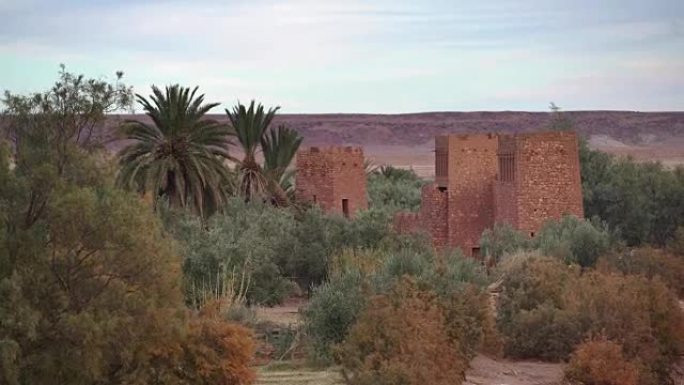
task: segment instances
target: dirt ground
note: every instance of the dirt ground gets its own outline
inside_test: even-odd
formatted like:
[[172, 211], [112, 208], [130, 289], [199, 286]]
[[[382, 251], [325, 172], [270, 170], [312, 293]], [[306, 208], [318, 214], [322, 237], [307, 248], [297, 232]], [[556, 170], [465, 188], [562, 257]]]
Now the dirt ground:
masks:
[[[478, 356], [471, 363], [471, 367], [467, 373], [466, 380], [462, 385], [560, 385], [562, 378], [562, 365], [556, 364], [529, 362], [515, 362], [495, 360], [484, 356]], [[336, 370], [332, 369], [318, 371], [312, 370], [294, 369], [290, 370], [259, 370], [257, 385], [336, 385], [344, 383], [340, 375]]]

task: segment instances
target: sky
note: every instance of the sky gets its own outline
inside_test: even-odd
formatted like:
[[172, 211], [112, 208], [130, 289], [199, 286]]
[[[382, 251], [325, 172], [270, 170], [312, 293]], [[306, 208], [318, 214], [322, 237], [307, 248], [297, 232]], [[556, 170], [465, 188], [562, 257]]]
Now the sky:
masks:
[[254, 99], [267, 105], [280, 105], [283, 113], [401, 113], [434, 111], [511, 110], [544, 111], [551, 101], [566, 110], [595, 110], [684, 111], [684, 0], [529, 0], [523, 1], [499, 0], [460, 1], [456, 0], [234, 0], [230, 1], [90, 0], [0, 0], [0, 90], [24, 93], [46, 90], [55, 80], [61, 62], [72, 72], [113, 80], [115, 71], [124, 71], [124, 81], [138, 93], [148, 96], [151, 85], [177, 84], [199, 87], [209, 101], [221, 102], [224, 107]]

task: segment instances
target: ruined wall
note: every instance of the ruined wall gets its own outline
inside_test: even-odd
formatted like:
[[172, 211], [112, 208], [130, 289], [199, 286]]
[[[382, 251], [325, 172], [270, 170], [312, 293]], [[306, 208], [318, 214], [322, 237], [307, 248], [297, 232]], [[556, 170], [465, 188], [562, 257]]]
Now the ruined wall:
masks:
[[531, 235], [537, 232], [543, 222], [548, 219], [557, 219], [566, 214], [573, 214], [581, 218], [584, 216], [580, 174], [577, 136], [575, 132], [545, 132], [541, 133], [516, 135], [516, 152], [517, 168], [519, 173], [518, 184], [518, 229]]
[[419, 212], [401, 212], [394, 215], [393, 222], [394, 230], [400, 233], [426, 233], [430, 238], [434, 246], [440, 248], [445, 247], [448, 242], [447, 199], [447, 195], [446, 191], [442, 191], [435, 183], [424, 185], [421, 192], [421, 206]]
[[368, 208], [366, 185], [366, 177], [364, 167], [364, 156], [361, 148], [345, 147], [332, 147], [324, 148], [313, 147], [298, 151], [296, 161], [297, 172], [295, 183], [295, 195], [297, 200], [301, 202], [311, 202], [317, 204], [326, 212], [344, 214], [342, 201], [346, 200], [349, 215], [353, 217], [356, 211]]
[[493, 185], [496, 177], [498, 138], [493, 134], [480, 134], [476, 135], [449, 135], [448, 152], [448, 211], [448, 245], [452, 247], [460, 247], [466, 255], [471, 255], [479, 250], [479, 242], [481, 235], [484, 230], [493, 226], [494, 220], [494, 198]]
[[423, 186], [421, 197], [420, 220], [421, 228], [430, 233], [434, 246], [440, 248], [447, 246], [449, 238], [448, 235], [448, 222], [447, 218], [448, 214], [448, 195], [446, 191], [442, 191], [435, 183]]

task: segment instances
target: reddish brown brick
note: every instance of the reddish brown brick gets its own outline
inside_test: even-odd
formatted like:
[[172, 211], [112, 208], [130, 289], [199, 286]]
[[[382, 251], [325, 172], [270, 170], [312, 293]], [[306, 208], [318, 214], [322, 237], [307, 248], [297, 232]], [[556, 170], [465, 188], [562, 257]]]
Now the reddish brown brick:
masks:
[[295, 194], [297, 201], [316, 203], [325, 211], [344, 215], [345, 204], [349, 216], [353, 217], [358, 210], [367, 209], [366, 177], [364, 166], [364, 157], [362, 149], [357, 147], [331, 147], [325, 148], [312, 147], [298, 151], [296, 161], [297, 173], [295, 183]]
[[419, 213], [413, 214], [399, 213], [395, 219], [395, 230], [403, 232], [426, 231], [431, 234], [434, 245], [438, 247], [459, 247], [468, 255], [479, 254], [479, 240], [483, 231], [498, 222], [507, 222], [530, 236], [534, 235], [545, 220], [558, 218], [565, 214], [572, 214], [583, 218], [582, 195], [579, 168], [577, 137], [574, 132], [544, 132], [540, 133], [497, 136], [492, 134], [438, 136], [435, 140], [436, 155], [435, 160], [436, 177], [435, 183], [425, 187], [422, 192], [422, 203]]

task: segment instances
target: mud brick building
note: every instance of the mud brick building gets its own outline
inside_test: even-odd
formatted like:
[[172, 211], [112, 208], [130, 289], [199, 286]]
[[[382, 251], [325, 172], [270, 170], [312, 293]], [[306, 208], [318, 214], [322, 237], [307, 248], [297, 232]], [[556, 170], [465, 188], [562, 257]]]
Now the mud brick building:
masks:
[[295, 196], [297, 201], [308, 202], [319, 205], [324, 211], [343, 215], [347, 217], [353, 217], [358, 210], [367, 209], [368, 205], [366, 187], [366, 180], [363, 150], [359, 147], [329, 147], [325, 148], [312, 147], [298, 151], [296, 159], [296, 165], [297, 171], [295, 183]]
[[435, 246], [439, 248], [459, 247], [468, 255], [479, 256], [479, 240], [483, 231], [497, 223], [509, 223], [515, 228], [533, 237], [545, 220], [558, 218], [569, 213], [583, 218], [582, 192], [580, 179], [577, 135], [573, 132], [542, 132], [510, 135], [483, 134], [438, 136], [435, 140], [435, 182], [423, 187], [421, 207], [419, 213], [398, 213], [394, 219], [395, 229], [401, 232], [425, 231], [429, 233]]

